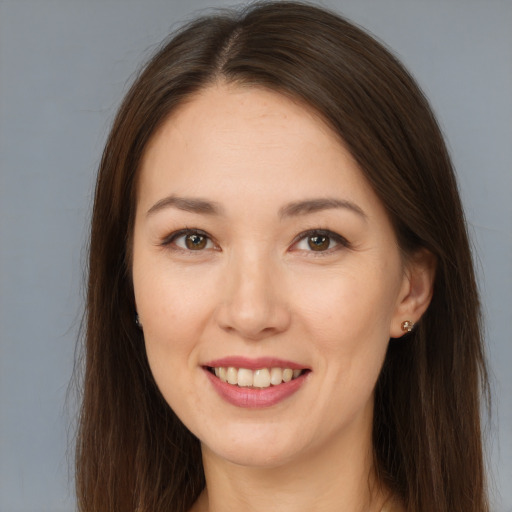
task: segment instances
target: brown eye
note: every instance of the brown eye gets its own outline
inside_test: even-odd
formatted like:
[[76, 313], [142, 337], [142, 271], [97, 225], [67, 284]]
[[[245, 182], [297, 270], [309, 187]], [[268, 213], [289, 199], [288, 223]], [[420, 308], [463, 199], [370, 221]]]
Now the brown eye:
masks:
[[185, 236], [185, 244], [188, 250], [200, 250], [204, 249], [207, 245], [208, 240], [207, 237], [196, 233], [192, 233]]
[[180, 250], [197, 252], [207, 250], [214, 249], [215, 245], [209, 235], [201, 230], [191, 229], [185, 229], [174, 232], [162, 241], [162, 245], [170, 248], [171, 249], [180, 249]]
[[314, 251], [324, 251], [328, 249], [331, 241], [329, 237], [325, 235], [314, 235], [307, 238], [307, 242], [310, 249]]
[[337, 233], [330, 230], [320, 229], [314, 229], [302, 233], [297, 236], [296, 240], [292, 245], [292, 249], [302, 251], [309, 252], [324, 253], [329, 254], [337, 251], [343, 248], [350, 248], [351, 244], [344, 237]]

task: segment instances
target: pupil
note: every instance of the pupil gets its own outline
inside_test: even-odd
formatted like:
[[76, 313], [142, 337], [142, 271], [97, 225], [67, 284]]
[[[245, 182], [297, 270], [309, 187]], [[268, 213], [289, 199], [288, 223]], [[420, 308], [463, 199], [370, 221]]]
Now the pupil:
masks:
[[319, 251], [323, 250], [328, 249], [329, 245], [330, 242], [329, 237], [322, 235], [315, 235], [308, 238], [308, 244], [311, 249], [315, 251]]
[[185, 240], [187, 248], [193, 250], [203, 249], [206, 245], [206, 239], [204, 236], [196, 234], [192, 234], [187, 236]]

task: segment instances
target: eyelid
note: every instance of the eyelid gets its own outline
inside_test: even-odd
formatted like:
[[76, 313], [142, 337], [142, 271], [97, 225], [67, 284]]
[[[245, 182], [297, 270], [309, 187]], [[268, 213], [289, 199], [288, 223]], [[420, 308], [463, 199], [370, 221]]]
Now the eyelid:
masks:
[[[351, 243], [344, 237], [337, 233], [327, 229], [316, 228], [302, 232], [295, 237], [291, 243], [292, 250], [298, 243], [311, 236], [326, 236], [336, 243], [336, 247], [331, 247], [324, 251], [319, 251], [309, 250], [304, 252], [310, 252], [319, 255], [331, 253], [341, 247], [351, 248]], [[207, 248], [196, 251], [174, 245], [173, 242], [181, 237], [192, 234], [203, 236], [214, 245], [213, 250], [220, 250], [214, 239], [208, 233], [201, 229], [197, 228], [184, 228], [175, 231], [164, 237], [159, 244], [161, 247], [168, 247], [173, 250], [191, 253], [196, 252], [201, 253]], [[211, 247], [207, 249], [213, 249]]]
[[201, 229], [195, 228], [184, 228], [173, 232], [163, 238], [159, 244], [160, 246], [172, 249], [172, 250], [181, 251], [189, 253], [197, 252], [198, 253], [202, 252], [207, 249], [212, 249], [211, 247], [196, 251], [192, 250], [182, 247], [180, 247], [173, 243], [178, 239], [187, 235], [196, 234], [205, 237], [210, 242], [214, 245], [213, 249], [218, 249], [217, 245], [213, 239], [208, 233]]
[[328, 254], [336, 250], [340, 247], [350, 248], [351, 246], [350, 242], [346, 238], [339, 234], [330, 230], [326, 229], [311, 229], [297, 235], [292, 242], [291, 247], [295, 247], [298, 243], [311, 236], [324, 236], [328, 237], [337, 244], [335, 247], [331, 247], [324, 251], [318, 251], [310, 250], [305, 252], [310, 252], [316, 255]]

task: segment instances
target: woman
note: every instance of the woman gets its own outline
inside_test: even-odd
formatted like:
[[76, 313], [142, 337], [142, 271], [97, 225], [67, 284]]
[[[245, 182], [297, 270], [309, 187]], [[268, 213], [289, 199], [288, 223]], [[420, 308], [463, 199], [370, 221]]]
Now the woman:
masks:
[[440, 131], [423, 95], [402, 66], [376, 41], [340, 17], [308, 5], [287, 2], [258, 4], [238, 13], [226, 12], [192, 22], [164, 45], [138, 77], [119, 110], [100, 165], [92, 224], [88, 294], [85, 386], [77, 455], [77, 487], [81, 511], [214, 511], [224, 510], [487, 511], [479, 417], [479, 395], [486, 382], [475, 280], [464, 220], [453, 172]]

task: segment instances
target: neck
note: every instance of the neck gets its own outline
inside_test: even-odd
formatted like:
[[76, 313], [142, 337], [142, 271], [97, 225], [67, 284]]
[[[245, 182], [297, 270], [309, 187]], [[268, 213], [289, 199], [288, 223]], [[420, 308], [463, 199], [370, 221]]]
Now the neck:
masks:
[[231, 512], [243, 510], [247, 512], [261, 512], [271, 510], [278, 512], [309, 512], [313, 510], [325, 512], [343, 511], [352, 512], [379, 512], [389, 494], [377, 484], [374, 474], [370, 431], [364, 437], [358, 431], [356, 435], [334, 440], [324, 447], [306, 452], [290, 461], [275, 466], [257, 467], [239, 466], [219, 457], [203, 445], [203, 460], [207, 487], [193, 509], [194, 512]]

